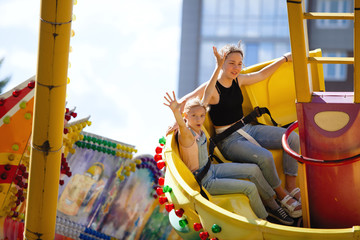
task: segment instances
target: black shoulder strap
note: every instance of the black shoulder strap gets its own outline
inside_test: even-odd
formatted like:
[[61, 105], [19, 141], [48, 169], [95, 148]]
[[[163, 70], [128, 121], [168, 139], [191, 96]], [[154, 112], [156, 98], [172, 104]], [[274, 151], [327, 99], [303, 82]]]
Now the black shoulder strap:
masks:
[[237, 76], [235, 79], [235, 82], [239, 85]]
[[198, 184], [199, 184], [200, 190], [200, 194], [205, 198], [208, 200], [209, 200], [209, 198], [203, 189], [202, 183], [201, 182], [204, 177], [207, 173], [210, 167], [211, 163], [211, 159], [209, 158], [204, 168], [196, 175], [195, 174], [195, 178]]
[[260, 108], [261, 107], [256, 107], [255, 109], [259, 108], [258, 109], [260, 116], [266, 113], [267, 114], [268, 114], [274, 126], [278, 126], [278, 124], [273, 118], [271, 115], [271, 114], [268, 108], [264, 107]]
[[272, 123], [276, 126], [278, 125], [271, 115], [269, 109], [265, 107], [261, 108], [259, 107], [255, 107], [253, 111], [245, 117], [236, 123], [231, 126], [221, 133], [211, 138], [210, 139], [209, 152], [209, 156], [216, 156], [213, 153], [217, 143], [218, 143], [230, 135], [234, 132], [241, 128], [245, 125], [251, 122], [256, 120], [256, 119], [264, 114], [268, 114], [271, 119]]
[[216, 89], [219, 94], [221, 93], [220, 89], [218, 85], [218, 83], [219, 85], [218, 80], [215, 85]]

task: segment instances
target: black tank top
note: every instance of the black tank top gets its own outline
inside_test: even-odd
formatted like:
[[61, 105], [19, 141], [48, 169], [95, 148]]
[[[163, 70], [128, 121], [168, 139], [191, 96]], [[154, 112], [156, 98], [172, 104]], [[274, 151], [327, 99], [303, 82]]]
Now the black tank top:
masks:
[[215, 105], [211, 105], [209, 113], [211, 119], [214, 125], [219, 126], [224, 126], [232, 124], [240, 120], [243, 116], [243, 108], [242, 110], [243, 96], [241, 90], [238, 84], [238, 80], [234, 79], [231, 86], [227, 89], [218, 82], [216, 82], [216, 88], [219, 94], [219, 103]]

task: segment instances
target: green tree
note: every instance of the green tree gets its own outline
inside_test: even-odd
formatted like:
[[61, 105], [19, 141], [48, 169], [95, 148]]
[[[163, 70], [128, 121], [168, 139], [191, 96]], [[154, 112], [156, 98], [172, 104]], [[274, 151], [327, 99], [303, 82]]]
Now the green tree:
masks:
[[[0, 81], [0, 93], [2, 93], [2, 89], [7, 85], [10, 80], [11, 77], [9, 76], [1, 80]], [[4, 58], [3, 58], [1, 59], [0, 60], [0, 68], [4, 60]]]

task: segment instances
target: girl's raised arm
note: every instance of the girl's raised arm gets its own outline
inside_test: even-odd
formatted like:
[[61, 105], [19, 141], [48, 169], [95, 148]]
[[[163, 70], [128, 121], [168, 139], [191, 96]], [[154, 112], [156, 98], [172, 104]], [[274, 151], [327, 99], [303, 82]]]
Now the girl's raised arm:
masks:
[[191, 145], [192, 145], [193, 141], [194, 141], [194, 137], [191, 132], [188, 128], [184, 120], [180, 111], [182, 105], [177, 102], [176, 97], [174, 91], [172, 92], [173, 97], [172, 98], [168, 92], [164, 97], [164, 99], [168, 102], [163, 104], [169, 107], [172, 111], [177, 123], [179, 127], [179, 132], [178, 136], [179, 140], [183, 146], [187, 147]]

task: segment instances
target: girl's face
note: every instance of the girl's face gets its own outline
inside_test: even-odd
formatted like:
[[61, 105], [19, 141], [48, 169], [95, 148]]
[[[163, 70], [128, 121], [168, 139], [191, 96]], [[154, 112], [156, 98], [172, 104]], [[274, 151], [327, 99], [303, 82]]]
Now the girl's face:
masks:
[[242, 69], [242, 65], [243, 59], [242, 55], [238, 52], [234, 52], [229, 54], [228, 54], [224, 63], [223, 68], [223, 76], [232, 80], [233, 79], [237, 77]]
[[195, 106], [193, 108], [192, 106], [188, 112], [184, 114], [184, 116], [187, 121], [188, 126], [192, 128], [195, 132], [200, 133], [201, 127], [203, 124], [205, 120], [206, 112], [203, 106]]

